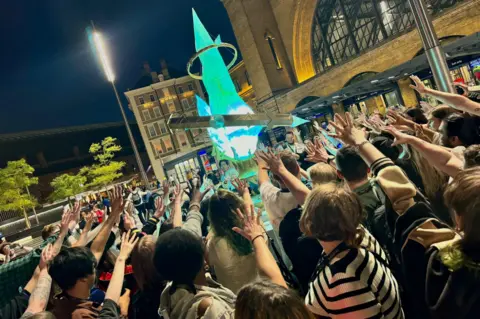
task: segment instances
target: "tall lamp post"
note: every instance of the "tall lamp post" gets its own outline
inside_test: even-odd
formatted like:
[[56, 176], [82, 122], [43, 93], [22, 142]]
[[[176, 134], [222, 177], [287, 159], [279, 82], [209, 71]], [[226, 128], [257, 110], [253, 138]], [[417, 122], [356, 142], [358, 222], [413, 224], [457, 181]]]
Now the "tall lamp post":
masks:
[[455, 93], [444, 51], [440, 44], [431, 20], [431, 18], [426, 9], [425, 0], [408, 0], [412, 12], [419, 32], [432, 73], [436, 83], [441, 91]]
[[115, 76], [111, 67], [110, 60], [107, 52], [106, 47], [101, 34], [96, 31], [95, 27], [92, 21], [93, 35], [93, 41], [97, 53], [103, 67], [104, 72], [107, 79], [111, 84], [117, 100], [125, 125], [128, 134], [134, 153], [139, 171], [143, 182], [148, 189], [150, 188], [149, 185], [148, 178], [141, 160], [136, 143], [127, 120], [123, 105], [117, 90], [115, 83]]

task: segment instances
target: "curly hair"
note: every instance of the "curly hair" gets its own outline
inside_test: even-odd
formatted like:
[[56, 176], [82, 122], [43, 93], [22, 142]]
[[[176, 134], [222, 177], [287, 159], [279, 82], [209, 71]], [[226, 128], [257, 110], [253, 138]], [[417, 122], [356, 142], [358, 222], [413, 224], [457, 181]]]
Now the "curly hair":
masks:
[[213, 195], [210, 199], [208, 215], [210, 223], [210, 226], [215, 236], [224, 238], [237, 254], [244, 256], [250, 254], [253, 250], [251, 243], [246, 239], [232, 230], [233, 227], [242, 227], [243, 223], [242, 222], [235, 212], [238, 207], [244, 214], [244, 203], [242, 199], [234, 193], [229, 191], [220, 189], [218, 192]]

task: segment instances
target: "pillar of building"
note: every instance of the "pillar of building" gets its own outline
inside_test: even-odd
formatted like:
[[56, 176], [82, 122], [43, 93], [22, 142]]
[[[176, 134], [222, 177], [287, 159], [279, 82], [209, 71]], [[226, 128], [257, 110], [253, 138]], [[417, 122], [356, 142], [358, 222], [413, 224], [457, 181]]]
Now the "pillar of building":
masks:
[[[293, 87], [295, 81], [295, 77], [283, 43], [273, 11], [270, 4], [269, 0], [222, 0], [230, 18], [237, 41], [240, 49], [257, 98], [259, 102], [273, 95], [274, 91]], [[275, 57], [277, 57], [281, 67], [277, 65]]]

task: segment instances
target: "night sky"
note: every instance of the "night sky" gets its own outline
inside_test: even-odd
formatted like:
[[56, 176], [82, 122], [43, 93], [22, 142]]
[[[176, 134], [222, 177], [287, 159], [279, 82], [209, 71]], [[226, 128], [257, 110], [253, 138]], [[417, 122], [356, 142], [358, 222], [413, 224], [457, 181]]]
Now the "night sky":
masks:
[[117, 80], [117, 85], [126, 107], [127, 102], [122, 93], [128, 88], [132, 88], [140, 77], [143, 61], [149, 61], [153, 70], [159, 71], [159, 57], [165, 58], [171, 67], [184, 71], [189, 58], [194, 54], [194, 43], [191, 10], [193, 6], [212, 35], [221, 34], [223, 41], [237, 45], [227, 14], [220, 0], [47, 0], [37, 1], [1, 1], [0, 10], [0, 134], [115, 121], [121, 121], [121, 116], [112, 90], [90, 50], [85, 30], [91, 19], [107, 39]]

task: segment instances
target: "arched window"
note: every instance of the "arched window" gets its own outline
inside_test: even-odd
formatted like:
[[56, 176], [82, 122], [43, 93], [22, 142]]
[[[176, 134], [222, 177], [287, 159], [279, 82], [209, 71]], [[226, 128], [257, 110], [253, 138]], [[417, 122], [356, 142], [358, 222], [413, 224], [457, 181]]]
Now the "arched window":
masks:
[[[329, 68], [363, 52], [385, 40], [400, 34], [413, 27], [415, 23], [407, 1], [403, 0], [318, 0], [312, 28], [312, 55], [317, 74]], [[464, 0], [426, 0], [430, 13], [435, 15]]]

